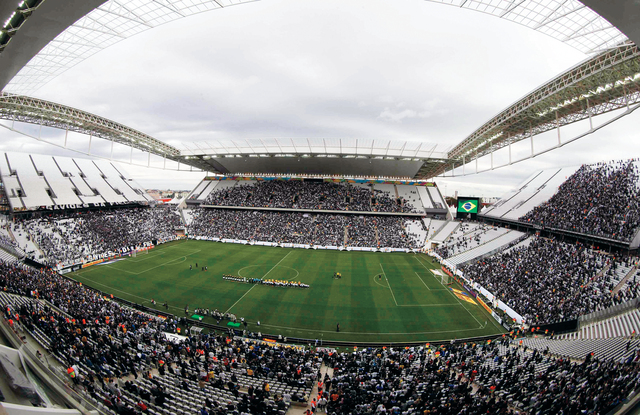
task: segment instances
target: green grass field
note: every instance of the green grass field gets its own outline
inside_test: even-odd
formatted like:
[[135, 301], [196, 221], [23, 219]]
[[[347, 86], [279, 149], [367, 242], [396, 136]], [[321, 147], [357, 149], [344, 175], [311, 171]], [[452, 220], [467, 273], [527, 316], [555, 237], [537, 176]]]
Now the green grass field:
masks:
[[[430, 262], [428, 256], [401, 253], [344, 252], [320, 250], [289, 249], [198, 241], [181, 241], [162, 245], [136, 257], [93, 266], [68, 275], [80, 282], [116, 296], [149, 306], [152, 298], [160, 305], [167, 300], [170, 312], [184, 317], [184, 307], [188, 304], [191, 311], [197, 307], [233, 313], [248, 320], [250, 330], [292, 337], [353, 342], [379, 342], [430, 341], [498, 334], [504, 331], [481, 306], [460, 300], [430, 271], [440, 267]], [[274, 287], [233, 282], [221, 279], [224, 273], [243, 277], [299, 281], [311, 285], [309, 289]], [[332, 279], [335, 271], [342, 273], [343, 279]], [[260, 329], [254, 324], [258, 319], [261, 323]], [[340, 323], [340, 333], [336, 332], [336, 324]], [[209, 271], [200, 271], [205, 264]]]

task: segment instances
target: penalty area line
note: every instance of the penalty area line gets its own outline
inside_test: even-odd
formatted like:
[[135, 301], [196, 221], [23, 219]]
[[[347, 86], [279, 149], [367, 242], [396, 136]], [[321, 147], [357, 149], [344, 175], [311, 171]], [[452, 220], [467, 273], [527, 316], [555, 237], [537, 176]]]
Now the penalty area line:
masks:
[[[450, 293], [456, 300], [468, 313], [479, 325], [481, 327], [482, 327], [482, 323], [469, 311], [455, 295], [452, 291], [449, 291]], [[418, 261], [425, 269], [429, 270], [429, 268], [424, 265], [421, 260], [417, 257], [415, 257]]]
[[416, 275], [427, 289], [430, 291], [431, 291], [431, 290], [420, 276], [416, 271], [415, 273]]

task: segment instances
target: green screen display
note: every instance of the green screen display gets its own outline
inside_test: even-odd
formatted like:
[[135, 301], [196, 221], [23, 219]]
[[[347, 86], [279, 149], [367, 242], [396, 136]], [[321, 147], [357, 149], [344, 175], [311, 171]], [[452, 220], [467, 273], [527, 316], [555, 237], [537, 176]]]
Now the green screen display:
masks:
[[458, 203], [457, 212], [462, 213], [478, 213], [479, 199], [477, 198], [458, 198]]

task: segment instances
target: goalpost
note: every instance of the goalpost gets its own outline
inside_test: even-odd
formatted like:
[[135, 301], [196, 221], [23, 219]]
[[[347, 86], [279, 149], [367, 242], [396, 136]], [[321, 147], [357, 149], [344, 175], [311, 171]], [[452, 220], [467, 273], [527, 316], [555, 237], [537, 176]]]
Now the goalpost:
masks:
[[437, 269], [432, 269], [431, 271], [435, 278], [443, 285], [447, 285], [452, 283], [453, 282], [453, 278], [449, 275], [448, 274]]
[[141, 255], [148, 254], [149, 249], [144, 249], [144, 250], [137, 251], [139, 250], [134, 250], [132, 251], [130, 256], [133, 258], [135, 258], [138, 256], [136, 255]]
[[441, 284], [444, 285], [448, 285], [452, 283], [453, 282], [453, 278], [446, 273], [442, 273], [441, 276]]

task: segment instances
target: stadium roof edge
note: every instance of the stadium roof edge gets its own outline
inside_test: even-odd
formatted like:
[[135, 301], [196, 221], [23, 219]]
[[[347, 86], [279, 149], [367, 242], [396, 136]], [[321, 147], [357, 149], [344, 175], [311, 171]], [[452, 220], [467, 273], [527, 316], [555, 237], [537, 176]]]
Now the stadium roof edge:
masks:
[[[615, 110], [627, 108], [625, 115], [630, 113], [640, 105], [640, 51], [636, 45], [629, 41], [617, 47], [607, 50], [583, 61], [543, 84], [497, 114], [448, 152], [449, 163], [428, 174], [438, 175], [507, 146], [544, 132]], [[558, 146], [563, 145], [559, 138]]]
[[[12, 64], [13, 59], [7, 59], [10, 65], [23, 65], [18, 73], [8, 72], [11, 81], [0, 77], [0, 88], [9, 92], [30, 94], [52, 79], [90, 56], [122, 40], [152, 28], [177, 19], [202, 12], [255, 1], [250, 0], [168, 0], [153, 2], [137, 0], [66, 0], [53, 2], [43, 2], [34, 17], [38, 22], [25, 24], [25, 29], [30, 31], [29, 36], [23, 36], [22, 30], [16, 33], [16, 39], [24, 38], [21, 49], [10, 45], [3, 54], [15, 48], [22, 58]], [[428, 0], [435, 3], [447, 4], [496, 16], [519, 24], [547, 35], [565, 43], [585, 53], [594, 53], [614, 46], [626, 40], [626, 36], [616, 27], [618, 21], [635, 36], [637, 31], [624, 19], [626, 12], [620, 12], [621, 6], [637, 10], [640, 6], [629, 0], [622, 0], [627, 4], [619, 5], [620, 1], [612, 2], [596, 2], [598, 11], [611, 17], [615, 26], [600, 15], [577, 0], [524, 0], [516, 2], [509, 0]], [[65, 16], [60, 22], [47, 20], [49, 14]], [[68, 26], [62, 31], [58, 30], [60, 24]], [[55, 12], [49, 11], [49, 7], [56, 7]], [[634, 38], [635, 42], [640, 43], [640, 39]]]

